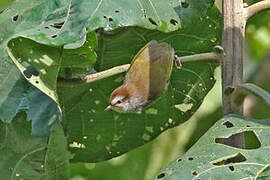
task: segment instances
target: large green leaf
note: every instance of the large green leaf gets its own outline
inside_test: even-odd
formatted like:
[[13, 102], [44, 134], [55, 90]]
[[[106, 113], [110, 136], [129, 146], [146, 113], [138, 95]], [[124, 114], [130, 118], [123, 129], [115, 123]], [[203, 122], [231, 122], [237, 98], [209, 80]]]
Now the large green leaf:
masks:
[[[247, 119], [237, 116], [229, 116], [220, 120], [184, 155], [180, 157], [174, 162], [173, 162], [160, 173], [156, 178], [166, 180], [164, 179], [172, 180], [185, 179], [189, 180], [194, 179], [202, 179], [216, 180], [214, 179], [225, 180], [230, 179], [234, 180], [245, 179], [249, 180], [258, 179], [269, 179], [270, 177], [268, 172], [270, 163], [270, 153], [269, 149], [270, 145], [269, 141], [270, 119], [262, 120]], [[246, 136], [246, 149], [241, 149], [222, 144], [225, 139], [232, 137], [232, 136], [242, 132], [244, 132]]]
[[27, 91], [30, 87], [29, 84], [20, 73], [16, 67], [11, 63], [13, 62], [7, 62], [1, 63], [0, 61], [0, 68], [5, 67], [0, 70], [0, 82], [1, 80], [0, 87], [0, 117], [1, 121], [7, 122], [11, 122], [11, 121], [15, 116], [19, 110], [19, 106], [22, 100], [25, 96]]
[[9, 54], [13, 61], [29, 82], [41, 90], [55, 101], [57, 102], [57, 95], [55, 91], [56, 89], [56, 83], [58, 72], [59, 71], [62, 59], [63, 51], [61, 48], [55, 48], [39, 44], [31, 40], [20, 38], [9, 41]]
[[70, 156], [66, 148], [66, 139], [63, 132], [62, 127], [56, 123], [53, 128], [52, 133], [49, 138], [45, 137], [39, 137], [31, 136], [31, 128], [30, 123], [26, 121], [26, 117], [24, 113], [19, 113], [15, 118], [12, 123], [6, 123], [0, 122], [0, 167], [1, 179], [6, 180], [25, 179], [30, 180], [34, 180], [38, 179], [43, 180], [53, 179], [66, 180], [68, 177], [68, 161]]
[[0, 23], [1, 25], [5, 25], [5, 27], [1, 28], [1, 41], [6, 41], [17, 36], [22, 36], [29, 37], [37, 41], [53, 45], [61, 45], [69, 43], [79, 39], [85, 34], [85, 27], [94, 30], [103, 26], [107, 30], [111, 30], [119, 27], [128, 26], [138, 26], [150, 29], [158, 29], [162, 31], [173, 31], [179, 29], [179, 27], [184, 27], [195, 19], [206, 13], [207, 9], [213, 5], [213, 0], [204, 0], [199, 2], [195, 0], [180, 3], [178, 0], [174, 0], [169, 2], [163, 1], [151, 1], [147, 0], [133, 1], [129, 1], [117, 0], [113, 2], [81, 0], [75, 1], [62, 1], [58, 0], [44, 1], [23, 0], [15, 3], [9, 8], [1, 14]]
[[[151, 1], [147, 0], [133, 1], [129, 1], [117, 0], [112, 2], [100, 0], [100, 1], [79, 0], [75, 1], [69, 0], [70, 1], [52, 0], [48, 1], [44, 0], [37, 1], [33, 0], [22, 0], [14, 2], [9, 8], [0, 13], [0, 23], [1, 27], [0, 32], [0, 82], [1, 80], [0, 108], [2, 112], [11, 107], [9, 113], [0, 113], [0, 118], [5, 121], [10, 121], [17, 111], [17, 107], [24, 95], [23, 88], [21, 82], [20, 76], [7, 54], [7, 45], [10, 40], [20, 36], [28, 38], [40, 43], [53, 46], [59, 46], [66, 45], [65, 48], [74, 48], [80, 46], [84, 41], [86, 32], [94, 30], [103, 26], [106, 30], [111, 30], [125, 26], [139, 26], [151, 29], [157, 29], [161, 31], [172, 31], [182, 27], [186, 27], [193, 23], [195, 19], [205, 14], [208, 8], [212, 6], [214, 0], [206, 0], [200, 1], [192, 0], [180, 3], [178, 0], [174, 0], [169, 2], [163, 1]], [[57, 66], [52, 67], [52, 64], [56, 65], [61, 59], [61, 52], [55, 50], [55, 58], [51, 59], [45, 59], [46, 63], [53, 61], [45, 70], [51, 70], [47, 76], [32, 78], [31, 84], [37, 85], [35, 78], [43, 81], [37, 81], [40, 83], [38, 88], [56, 101], [57, 98], [54, 90], [56, 78], [59, 67]], [[14, 89], [18, 90], [15, 96], [10, 94]], [[95, 56], [95, 52], [90, 50], [89, 56]], [[29, 65], [38, 66], [33, 60]], [[25, 71], [21, 66], [20, 70]], [[11, 95], [13, 98], [6, 98]], [[33, 55], [37, 54], [34, 50]], [[75, 57], [72, 59], [79, 59]]]
[[19, 69], [24, 75], [27, 80], [35, 86], [40, 89], [46, 94], [50, 97], [57, 103], [56, 84], [57, 78], [60, 68], [80, 68], [78, 69], [89, 67], [95, 63], [96, 58], [96, 54], [92, 51], [97, 45], [95, 34], [91, 31], [87, 36], [85, 43], [79, 48], [73, 49], [65, 49], [52, 47], [40, 44], [28, 39], [24, 38], [17, 38], [9, 42], [9, 53], [12, 59]]
[[[50, 131], [50, 128], [54, 121], [60, 118], [55, 102], [57, 102], [56, 86], [56, 82], [59, 69], [61, 66], [63, 73], [67, 68], [71, 68], [80, 70], [79, 72], [84, 73], [83, 69], [90, 67], [96, 61], [96, 55], [93, 51], [92, 47], [95, 48], [97, 44], [95, 34], [91, 32], [87, 34], [86, 42], [80, 48], [74, 49], [65, 49], [59, 52], [59, 48], [55, 48], [39, 44], [31, 40], [24, 38], [17, 38], [9, 42], [10, 52], [13, 60], [23, 73], [24, 77], [38, 88], [54, 100], [52, 100], [38, 90], [31, 88], [28, 82], [21, 78], [17, 82], [14, 86], [12, 91], [8, 94], [0, 109], [0, 118], [6, 122], [10, 122], [13, 116], [20, 110], [26, 110], [28, 120], [32, 120], [32, 133], [38, 135], [48, 135]], [[2, 88], [6, 88], [7, 85], [4, 83]], [[66, 72], [61, 74], [66, 76]], [[6, 78], [7, 82], [9, 77]]]
[[[180, 3], [176, 0], [170, 2], [134, 1], [123, 2], [119, 1], [105, 3], [101, 1], [91, 2], [85, 0], [77, 1], [35, 1], [25, 0], [16, 2], [13, 6], [1, 14], [0, 23], [4, 28], [0, 30], [0, 47], [2, 54], [1, 64], [10, 63], [10, 59], [6, 54], [6, 46], [9, 41], [19, 36], [29, 38], [40, 43], [53, 46], [63, 46], [67, 48], [77, 47], [84, 42], [85, 26], [89, 30], [93, 30], [99, 27], [103, 27], [107, 30], [112, 30], [118, 27], [131, 25], [160, 30], [156, 31], [139, 28], [127, 28], [127, 30], [105, 34], [100, 34], [98, 51], [99, 57], [96, 69], [98, 71], [129, 62], [138, 50], [149, 41], [153, 39], [169, 42], [175, 49], [178, 55], [192, 54], [209, 51], [220, 41], [220, 23], [219, 14], [214, 10], [204, 15], [214, 1], [206, 0], [198, 2], [194, 0], [187, 2]], [[116, 156], [148, 142], [165, 130], [186, 121], [199, 107], [204, 97], [214, 84], [213, 73], [216, 63], [197, 63], [186, 63], [180, 71], [174, 68], [170, 88], [160, 99], [147, 109], [140, 116], [136, 114], [118, 114], [114, 112], [102, 112], [106, 105], [110, 92], [121, 83], [122, 75], [112, 77], [95, 83], [69, 87], [65, 85], [60, 86], [59, 92], [65, 126], [69, 137], [70, 150], [75, 154], [74, 161], [99, 161]], [[42, 80], [45, 86], [39, 88], [56, 101], [55, 86], [57, 74], [60, 68], [59, 64], [69, 63], [63, 59], [65, 49], [58, 50], [21, 38], [26, 52], [21, 53], [19, 46], [12, 46], [12, 42], [20, 41], [20, 39], [13, 40], [9, 45], [10, 51], [13, 56], [13, 60], [24, 74], [34, 78], [36, 76]], [[13, 106], [19, 105], [24, 96], [22, 91], [14, 99]], [[19, 79], [10, 78], [10, 82], [13, 86], [7, 86], [5, 90], [9, 93]], [[170, 31], [178, 29], [181, 25], [182, 30], [167, 34], [159, 31]], [[54, 54], [43, 62], [40, 56]], [[5, 80], [8, 75], [3, 68], [4, 73], [0, 80]], [[37, 44], [37, 50], [31, 51], [33, 44]], [[15, 108], [12, 116], [7, 117], [9, 121], [17, 111]], [[69, 61], [73, 64], [70, 68], [74, 72], [74, 61]], [[46, 88], [52, 91], [54, 95], [50, 95]], [[119, 5], [117, 10], [112, 10], [115, 5]], [[0, 99], [6, 100], [5, 93]], [[135, 3], [141, 8], [133, 8]], [[124, 7], [127, 5], [133, 7], [132, 9]], [[9, 64], [11, 70], [15, 65]], [[111, 12], [118, 14], [112, 17]], [[48, 66], [48, 60], [53, 63]], [[46, 73], [41, 75], [44, 68]], [[22, 63], [17, 59], [21, 57]], [[41, 71], [36, 75], [36, 70]], [[159, 119], [155, 120], [158, 113]], [[37, 82], [29, 80], [34, 84]], [[193, 29], [196, 24], [197, 29]], [[24, 63], [28, 63], [25, 68]], [[89, 53], [94, 55], [93, 51]], [[34, 55], [30, 56], [32, 51]], [[89, 49], [93, 48], [92, 44]]]
[[[123, 114], [115, 112], [105, 112], [104, 109], [108, 105], [110, 93], [114, 89], [121, 84], [125, 74], [111, 77], [97, 82], [86, 84], [73, 84], [62, 82], [58, 84], [58, 91], [59, 99], [63, 112], [64, 127], [67, 131], [70, 151], [75, 154], [73, 161], [93, 162], [111, 158], [117, 156], [146, 143], [150, 141], [167, 129], [171, 128], [188, 120], [201, 104], [205, 96], [215, 83], [214, 74], [216, 63], [197, 62], [184, 63], [183, 68], [179, 70], [174, 68], [168, 90], [154, 103], [143, 111], [142, 114]], [[113, 35], [104, 34], [100, 34], [99, 46], [102, 51], [99, 51], [99, 57], [96, 69], [101, 70], [113, 67], [122, 64], [129, 63], [139, 49], [152, 39], [169, 42], [174, 48], [178, 55], [193, 54], [200, 52], [210, 51], [215, 44], [219, 42], [220, 32], [219, 20], [217, 12], [213, 9], [208, 15], [197, 20], [197, 26], [200, 31], [197, 31], [192, 27], [170, 33], [165, 33], [137, 28], [129, 28]]]
[[39, 90], [37, 88], [31, 87], [27, 92], [26, 96], [23, 98], [18, 109], [21, 111], [25, 111], [27, 114], [27, 120], [31, 120], [32, 130], [32, 134], [35, 135], [41, 136], [48, 135], [50, 134], [52, 125], [56, 122], [60, 120], [60, 113], [56, 103], [50, 98]]

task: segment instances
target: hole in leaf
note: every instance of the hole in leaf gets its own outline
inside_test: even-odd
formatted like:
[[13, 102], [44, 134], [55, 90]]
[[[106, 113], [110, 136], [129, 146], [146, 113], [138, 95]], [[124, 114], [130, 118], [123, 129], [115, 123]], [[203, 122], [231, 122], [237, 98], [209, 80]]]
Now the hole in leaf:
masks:
[[188, 160], [190, 160], [190, 161], [194, 159], [191, 157], [189, 157]]
[[233, 166], [229, 166], [229, 169], [232, 171], [234, 171], [234, 167]]
[[115, 13], [119, 13], [120, 11], [119, 10], [115, 10]]
[[48, 25], [47, 27], [46, 25], [45, 29], [49, 29]]
[[183, 160], [180, 158], [176, 160], [178, 161], [176, 162], [181, 162]]
[[52, 25], [51, 26], [55, 28], [59, 29], [63, 26], [64, 22], [59, 22], [61, 23], [55, 23]]
[[109, 20], [111, 23], [113, 20], [113, 18], [110, 17]]
[[188, 8], [189, 4], [186, 2], [181, 2], [181, 6], [184, 8]]
[[157, 26], [158, 25], [152, 18], [148, 18], [149, 22], [152, 24]]
[[[261, 143], [256, 135], [253, 131], [246, 131], [244, 132], [231, 135], [229, 138], [217, 138], [215, 139], [215, 143], [223, 144], [228, 146], [243, 149], [257, 149], [261, 147]], [[232, 142], [234, 138], [243, 133], [244, 133], [245, 139], [245, 143], [246, 143], [244, 148], [236, 146], [237, 145], [231, 145], [230, 142]]]
[[216, 166], [220, 166], [232, 163], [240, 163], [246, 161], [246, 158], [240, 153], [238, 153], [238, 154], [230, 156], [231, 157], [224, 157], [219, 160], [216, 160], [216, 162], [211, 163]]
[[162, 173], [158, 175], [157, 178], [159, 179], [165, 177], [165, 173]]
[[194, 171], [191, 173], [195, 176], [199, 174], [195, 171]]
[[143, 15], [145, 19], [146, 17], [146, 11], [147, 10], [143, 9]]
[[222, 124], [224, 125], [228, 128], [230, 128], [234, 126], [231, 122], [227, 121]]
[[[39, 73], [34, 67], [30, 66], [29, 69], [32, 74], [32, 75], [37, 76], [39, 76]], [[27, 67], [27, 69], [28, 69], [28, 68]]]
[[246, 125], [246, 127], [250, 127], [250, 125]]
[[39, 84], [39, 81], [35, 81], [36, 84]]
[[245, 134], [245, 149], [257, 149], [261, 147], [261, 143], [256, 135], [253, 131], [246, 131]]
[[55, 34], [50, 37], [52, 38], [56, 38], [58, 36]]
[[28, 66], [23, 72], [23, 74], [27, 77], [25, 78], [30, 78], [33, 76], [31, 75], [38, 76], [39, 74], [39, 72], [32, 66]]
[[174, 19], [171, 19], [170, 22], [171, 24], [176, 25], [178, 24], [178, 21]]
[[104, 16], [102, 17], [106, 19], [108, 17]]
[[30, 77], [31, 79], [32, 74], [30, 73], [26, 70], [24, 70], [23, 73], [25, 76], [25, 77], [29, 79]]
[[13, 16], [12, 20], [15, 21], [17, 21], [19, 16], [20, 15], [16, 15], [14, 16]]

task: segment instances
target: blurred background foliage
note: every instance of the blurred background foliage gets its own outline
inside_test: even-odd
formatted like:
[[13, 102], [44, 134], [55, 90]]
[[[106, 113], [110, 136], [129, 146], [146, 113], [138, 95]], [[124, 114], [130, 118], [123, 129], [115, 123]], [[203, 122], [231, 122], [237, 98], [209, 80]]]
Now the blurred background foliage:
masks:
[[[217, 83], [205, 99], [199, 110], [196, 112], [190, 120], [178, 127], [167, 131], [151, 142], [125, 154], [116, 158], [110, 160], [97, 163], [74, 163], [70, 165], [70, 174], [71, 180], [108, 180], [112, 179], [123, 180], [148, 180], [153, 179], [157, 172], [171, 161], [177, 158], [176, 157], [185, 152], [222, 116], [221, 107], [221, 90], [220, 67], [216, 71], [216, 75]], [[246, 81], [252, 82], [264, 88], [265, 90], [270, 91], [270, 11], [266, 11], [255, 16], [248, 22], [246, 30], [246, 48], [245, 69]], [[267, 106], [260, 100], [255, 97], [250, 95], [245, 99], [245, 114], [248, 116], [261, 119], [270, 117], [270, 112]], [[2, 11], [13, 0], [0, 1], [0, 11]], [[220, 10], [221, 8], [221, 2], [219, 0], [215, 3]], [[246, 3], [251, 4], [258, 1], [247, 0]]]

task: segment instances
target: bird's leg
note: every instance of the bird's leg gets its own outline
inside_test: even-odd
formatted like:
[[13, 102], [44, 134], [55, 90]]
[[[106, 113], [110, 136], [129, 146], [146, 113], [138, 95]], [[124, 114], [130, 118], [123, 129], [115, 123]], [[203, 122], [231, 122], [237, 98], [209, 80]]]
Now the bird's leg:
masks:
[[180, 69], [182, 66], [182, 64], [180, 58], [176, 55], [174, 55], [174, 61], [176, 68]]

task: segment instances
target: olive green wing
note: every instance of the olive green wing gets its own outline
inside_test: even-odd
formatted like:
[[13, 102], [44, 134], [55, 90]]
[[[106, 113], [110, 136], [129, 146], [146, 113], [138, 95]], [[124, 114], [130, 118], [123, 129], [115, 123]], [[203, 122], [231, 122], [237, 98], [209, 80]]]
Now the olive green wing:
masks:
[[150, 73], [149, 77], [150, 81], [149, 86], [149, 102], [156, 100], [167, 88], [168, 84], [172, 71], [174, 54], [174, 50], [168, 43], [162, 42], [158, 44], [154, 44], [154, 45], [149, 47], [149, 54], [151, 63], [150, 64]]
[[167, 83], [170, 77], [172, 71], [174, 51], [168, 43], [164, 42], [159, 43], [153, 39], [143, 47], [136, 55], [132, 61], [129, 69], [126, 75], [125, 83], [132, 83], [138, 88], [140, 93], [147, 94], [149, 100], [152, 101], [159, 97], [163, 91], [167, 88]]

